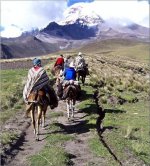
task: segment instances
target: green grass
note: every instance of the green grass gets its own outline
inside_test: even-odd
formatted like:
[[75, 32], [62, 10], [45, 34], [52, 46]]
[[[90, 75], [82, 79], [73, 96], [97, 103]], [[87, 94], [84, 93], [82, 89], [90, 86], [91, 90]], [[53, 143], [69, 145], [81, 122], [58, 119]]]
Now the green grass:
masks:
[[91, 150], [96, 156], [101, 157], [105, 159], [107, 163], [107, 166], [114, 166], [112, 165], [116, 166], [120, 166], [119, 165], [117, 162], [117, 161], [114, 160], [113, 156], [109, 153], [107, 149], [100, 141], [97, 135], [94, 135], [94, 138], [91, 138], [88, 142], [89, 146]]
[[123, 161], [126, 156], [122, 154], [124, 146], [125, 147], [126, 147], [136, 154], [139, 158], [143, 160], [145, 163], [150, 164], [150, 151], [149, 146], [150, 148], [149, 135], [149, 108], [148, 101], [141, 101], [137, 103], [127, 103], [123, 105], [119, 106], [119, 105], [114, 108], [108, 107], [106, 104], [104, 107], [107, 113], [104, 121], [104, 125], [105, 127], [110, 126], [118, 129], [117, 130], [112, 130], [112, 131], [105, 134], [105, 135], [110, 145], [111, 143], [112, 147], [116, 149], [116, 153]]
[[[126, 90], [122, 92], [118, 91], [116, 94], [121, 97], [129, 101], [122, 105], [115, 104], [115, 108], [111, 105], [107, 104], [103, 104], [103, 107], [106, 111], [106, 115], [104, 121], [104, 127], [109, 128], [113, 128], [108, 132], [103, 133], [104, 138], [108, 144], [120, 161], [124, 161], [128, 160], [129, 155], [125, 152], [129, 151], [147, 164], [150, 164], [150, 151], [149, 146], [150, 148], [149, 135], [149, 105], [146, 96], [148, 95], [144, 91], [136, 94], [130, 91]], [[94, 89], [90, 86], [86, 86], [82, 87], [83, 92], [84, 90], [83, 101], [79, 104], [78, 108], [89, 115], [85, 119], [89, 121], [86, 124], [89, 129], [94, 128], [94, 132], [96, 127], [96, 122], [98, 115], [94, 113], [96, 113], [96, 109], [93, 99], [92, 101], [92, 96]], [[98, 139], [99, 138], [95, 135], [89, 142], [89, 146], [94, 153], [98, 156], [106, 157], [108, 160], [110, 165], [117, 165], [108, 151]], [[131, 102], [136, 98], [140, 100], [135, 103]], [[116, 92], [114, 89], [113, 93]], [[100, 90], [101, 93], [101, 89]]]
[[9, 131], [6, 131], [0, 134], [1, 145], [2, 144], [3, 145], [7, 145], [5, 144], [11, 143], [11, 141], [17, 138], [17, 134], [15, 132], [11, 131], [7, 132]]
[[119, 57], [123, 58], [127, 58], [136, 60], [147, 63], [148, 65], [149, 61], [149, 43], [136, 41], [132, 40], [124, 39], [106, 39], [108, 40], [104, 40], [87, 45], [81, 48], [80, 47], [80, 52], [81, 51], [88, 54], [97, 54], [111, 57], [115, 58], [119, 56]]
[[59, 112], [61, 111], [57, 112], [50, 112], [49, 116], [51, 117], [49, 118], [60, 117], [58, 116], [63, 116], [63, 112]]
[[0, 90], [1, 96], [1, 109], [0, 120], [1, 124], [3, 123], [11, 117], [19, 110], [23, 108], [23, 100], [22, 96], [23, 86], [24, 86], [23, 83], [25, 76], [27, 76], [27, 70], [23, 70], [19, 69], [20, 70], [15, 69], [17, 70], [1, 70], [0, 74], [1, 82], [1, 86]]
[[46, 145], [43, 149], [42, 151], [41, 151], [37, 154], [30, 157], [29, 158], [30, 162], [30, 166], [43, 166], [41, 165], [47, 166], [51, 166], [49, 165], [56, 166], [60, 165], [63, 166], [70, 165], [71, 163], [70, 159], [70, 155], [67, 153], [65, 151], [61, 146], [64, 142], [74, 139], [73, 138], [72, 136], [61, 133], [61, 129], [55, 124], [51, 124], [49, 127], [49, 131], [52, 132], [59, 132], [57, 133], [47, 135], [47, 141]]

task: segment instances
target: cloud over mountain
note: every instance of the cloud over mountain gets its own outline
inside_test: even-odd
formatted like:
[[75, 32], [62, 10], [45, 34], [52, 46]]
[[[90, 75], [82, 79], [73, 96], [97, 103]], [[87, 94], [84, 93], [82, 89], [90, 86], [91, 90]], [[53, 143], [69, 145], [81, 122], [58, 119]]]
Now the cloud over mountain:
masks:
[[1, 4], [1, 24], [3, 27], [3, 32], [1, 29], [1, 35], [7, 37], [15, 37], [20, 36], [23, 31], [28, 31], [34, 28], [39, 28], [39, 29], [44, 27], [52, 21], [56, 21], [60, 20], [63, 16], [62, 14], [63, 12], [67, 7], [67, 3], [64, 1], [16, 1], [2, 1]]
[[[1, 36], [6, 37], [16, 37], [20, 35], [24, 31], [29, 31], [35, 28], [41, 29], [42, 28], [46, 27], [49, 23], [53, 21], [57, 22], [64, 18], [63, 12], [67, 9], [67, 1], [2, 1], [1, 4], [1, 27], [3, 27], [4, 28], [0, 28], [1, 32]], [[90, 3], [84, 3], [86, 7], [85, 7], [84, 11], [94, 9], [95, 12], [99, 14], [101, 18], [105, 20], [105, 21], [116, 20], [115, 22], [121, 24], [129, 24], [130, 22], [134, 22], [143, 26], [149, 27], [149, 6], [147, 2], [148, 1], [103, 1], [83, 0], [68, 0], [68, 4], [78, 3], [79, 5], [79, 1], [86, 2], [92, 2]]]

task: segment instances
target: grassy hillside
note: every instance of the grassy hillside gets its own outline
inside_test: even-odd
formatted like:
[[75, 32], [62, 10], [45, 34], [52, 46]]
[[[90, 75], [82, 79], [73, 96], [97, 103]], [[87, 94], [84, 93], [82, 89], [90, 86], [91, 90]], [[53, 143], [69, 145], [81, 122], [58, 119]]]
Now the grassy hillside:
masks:
[[21, 70], [5, 70], [0, 72], [1, 84], [0, 92], [1, 94], [1, 107], [0, 120], [1, 124], [2, 124], [16, 113], [16, 111], [17, 111], [23, 108], [22, 106], [23, 102], [22, 94], [24, 81], [24, 78], [27, 74], [27, 70], [23, 70], [19, 69]]
[[[80, 52], [81, 51], [86, 54], [95, 54], [111, 56], [119, 56], [135, 60], [139, 60], [142, 62], [148, 63], [149, 61], [149, 43], [143, 42], [135, 41], [124, 39], [108, 39], [106, 40], [95, 42], [91, 44], [85, 46], [81, 48], [80, 47]], [[76, 51], [77, 53], [79, 49], [77, 49]]]
[[[86, 86], [81, 88], [84, 91], [83, 100], [78, 107], [89, 115], [85, 118], [89, 121], [87, 125], [89, 129], [93, 128], [93, 136], [89, 142], [89, 146], [94, 153], [98, 156], [101, 156], [108, 159], [109, 164], [113, 165], [112, 157], [108, 152], [108, 151], [99, 140], [97, 134], [95, 134], [96, 122], [97, 117], [96, 113], [96, 109], [92, 98], [93, 92], [97, 89], [99, 93], [99, 103], [106, 112], [106, 116], [104, 120], [104, 126], [105, 130], [103, 134], [104, 137], [107, 142], [121, 161], [126, 162], [128, 161], [128, 155], [129, 151], [144, 161], [146, 165], [150, 164], [149, 137], [149, 97], [148, 95], [150, 91], [149, 83], [149, 68], [148, 64], [149, 54], [149, 47], [148, 43], [141, 43], [143, 42], [116, 39], [112, 39], [90, 44], [80, 49], [61, 52], [65, 55], [63, 56], [70, 55], [74, 56], [81, 50], [85, 55], [85, 59], [89, 66], [90, 74], [86, 80]], [[23, 102], [22, 98], [22, 94], [24, 79], [27, 74], [27, 70], [3, 70], [0, 75], [1, 81], [1, 98], [4, 100], [1, 100], [1, 122], [4, 123], [9, 117], [13, 116], [17, 110], [22, 109]], [[49, 148], [39, 153], [50, 159], [53, 153]], [[55, 154], [60, 153], [60, 157], [64, 159], [65, 151], [60, 152], [60, 149], [53, 147], [55, 151]], [[54, 134], [49, 137], [49, 142], [53, 138], [56, 144], [61, 140], [55, 138], [58, 136]], [[50, 70], [53, 65], [54, 61], [45, 67], [50, 75]], [[34, 157], [30, 159], [33, 161], [33, 165], [41, 160]], [[57, 161], [56, 159], [56, 164], [61, 164]], [[63, 161], [64, 165], [68, 162]], [[64, 139], [72, 139], [68, 137]], [[51, 58], [51, 55], [46, 56]]]

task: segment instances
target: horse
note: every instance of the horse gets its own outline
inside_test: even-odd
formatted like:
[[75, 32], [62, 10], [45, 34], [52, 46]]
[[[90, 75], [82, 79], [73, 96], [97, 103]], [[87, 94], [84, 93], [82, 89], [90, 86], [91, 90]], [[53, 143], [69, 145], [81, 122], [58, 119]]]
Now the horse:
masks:
[[[69, 121], [70, 117], [74, 118], [74, 114], [75, 106], [77, 95], [77, 90], [75, 86], [71, 84], [70, 84], [64, 89], [64, 93], [66, 93], [66, 99], [67, 113], [68, 119]], [[71, 113], [71, 117], [70, 115]]]
[[59, 65], [55, 66], [51, 71], [51, 72], [56, 78], [56, 84], [57, 86], [60, 82], [60, 77], [59, 79], [60, 73], [60, 71], [63, 70], [63, 67]]
[[77, 71], [76, 72], [78, 81], [80, 80], [80, 76], [81, 78], [82, 83], [84, 86], [86, 76], [88, 73], [88, 69], [87, 65], [88, 67], [87, 63], [86, 66], [82, 68], [77, 69]]
[[[81, 89], [79, 85], [75, 85], [73, 80], [72, 80], [65, 82], [63, 86], [63, 83], [60, 83], [57, 87], [57, 95], [61, 100], [63, 96], [63, 100], [66, 100], [67, 112], [68, 120], [71, 118], [69, 117], [74, 117], [74, 112], [76, 100], [80, 93]], [[70, 115], [71, 112], [71, 116]]]
[[[40, 121], [43, 128], [45, 127], [45, 117], [48, 105], [49, 105], [49, 101], [47, 95], [46, 97], [46, 93], [44, 89], [42, 89], [40, 90], [31, 92], [28, 98], [29, 105], [27, 105], [26, 114], [30, 113], [31, 115], [32, 124], [34, 129], [34, 133], [36, 137], [36, 140], [39, 141], [39, 129]], [[37, 117], [35, 114], [37, 110]]]
[[60, 65], [56, 65], [58, 66], [53, 67], [51, 71], [52, 74], [57, 77], [60, 73], [60, 71], [64, 68]]

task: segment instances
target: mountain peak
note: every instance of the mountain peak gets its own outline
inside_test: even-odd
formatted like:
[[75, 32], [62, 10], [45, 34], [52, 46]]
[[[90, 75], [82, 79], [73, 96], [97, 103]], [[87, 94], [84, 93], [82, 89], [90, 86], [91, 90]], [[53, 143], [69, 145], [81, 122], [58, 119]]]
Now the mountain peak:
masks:
[[77, 3], [79, 4], [75, 4], [70, 7], [64, 12], [64, 15], [65, 19], [58, 23], [61, 25], [66, 25], [70, 24], [79, 23], [83, 25], [91, 26], [95, 26], [96, 25], [104, 22], [104, 20], [93, 10], [89, 9], [89, 6], [87, 4], [81, 3]]

